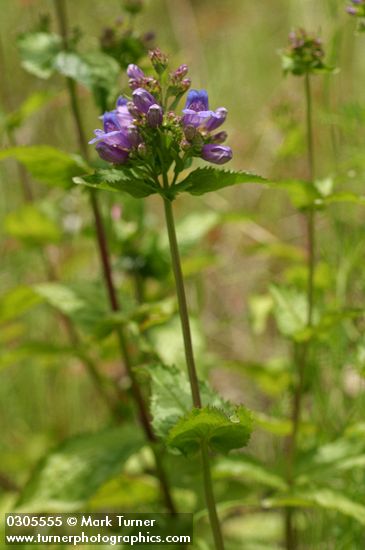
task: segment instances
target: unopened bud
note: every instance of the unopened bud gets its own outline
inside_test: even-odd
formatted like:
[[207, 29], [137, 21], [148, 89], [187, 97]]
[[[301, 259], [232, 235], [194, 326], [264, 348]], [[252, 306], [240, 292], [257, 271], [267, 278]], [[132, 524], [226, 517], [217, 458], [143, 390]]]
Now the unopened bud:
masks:
[[161, 107], [157, 104], [153, 104], [149, 109], [147, 113], [147, 119], [148, 123], [151, 127], [155, 128], [161, 125], [163, 120], [163, 111]]
[[162, 74], [166, 69], [168, 64], [168, 57], [158, 48], [155, 49], [150, 51], [149, 54], [150, 59], [152, 64], [154, 68], [158, 74]]
[[197, 133], [197, 132], [196, 128], [192, 125], [186, 125], [184, 129], [184, 133], [185, 137], [188, 141], [192, 141], [196, 135]]

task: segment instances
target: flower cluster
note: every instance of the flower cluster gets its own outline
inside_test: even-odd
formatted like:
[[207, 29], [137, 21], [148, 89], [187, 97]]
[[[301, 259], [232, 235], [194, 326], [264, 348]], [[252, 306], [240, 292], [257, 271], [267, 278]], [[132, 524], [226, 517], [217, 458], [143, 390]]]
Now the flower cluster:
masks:
[[293, 31], [289, 35], [289, 45], [283, 53], [282, 59], [283, 61], [283, 68], [285, 73], [291, 73], [295, 75], [300, 75], [322, 71], [328, 69], [324, 63], [324, 52], [321, 39], [308, 34], [304, 29], [299, 28]]
[[365, 31], [365, 0], [351, 0], [352, 4], [346, 8], [347, 13], [354, 17], [358, 18], [359, 24], [359, 31]]
[[130, 64], [127, 69], [131, 97], [120, 97], [117, 102], [116, 109], [103, 115], [103, 130], [95, 130], [95, 137], [89, 143], [96, 143], [96, 149], [101, 158], [116, 165], [126, 164], [144, 169], [156, 175], [166, 172], [174, 163], [176, 173], [189, 166], [193, 157], [198, 157], [215, 164], [224, 164], [232, 158], [232, 148], [221, 144], [228, 138], [225, 131], [215, 131], [226, 121], [227, 111], [223, 106], [213, 111], [209, 108], [208, 93], [204, 90], [190, 90], [187, 95], [185, 106], [179, 115], [175, 111], [181, 98], [190, 88], [192, 82], [187, 78], [188, 68], [185, 64], [180, 66], [174, 71], [167, 74], [168, 58], [157, 48], [150, 52], [150, 60], [155, 73], [151, 76], [145, 73], [138, 65]]

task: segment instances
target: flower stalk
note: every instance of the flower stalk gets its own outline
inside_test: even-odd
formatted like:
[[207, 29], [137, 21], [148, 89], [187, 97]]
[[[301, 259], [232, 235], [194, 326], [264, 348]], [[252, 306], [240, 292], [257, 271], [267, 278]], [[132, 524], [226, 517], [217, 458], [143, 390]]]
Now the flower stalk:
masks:
[[[189, 316], [184, 281], [182, 270], [175, 225], [172, 204], [170, 200], [164, 197], [164, 205], [166, 225], [168, 234], [171, 258], [174, 275], [176, 291], [178, 301], [180, 318], [184, 344], [185, 355], [194, 407], [201, 408], [202, 404], [194, 356]], [[201, 457], [205, 497], [216, 550], [224, 550], [224, 544], [214, 496], [208, 447], [205, 441], [201, 442]], [[163, 183], [165, 188], [168, 189], [168, 177], [165, 171], [163, 174]]]
[[[309, 346], [309, 342], [294, 345], [294, 363], [297, 367], [297, 380], [293, 396], [291, 420], [292, 420], [292, 430], [288, 442], [288, 453], [287, 476], [289, 487], [293, 486], [295, 481], [294, 476], [294, 469], [298, 443], [298, 434], [300, 426], [302, 414], [302, 406], [305, 383], [305, 374], [308, 362]], [[307, 249], [307, 290], [306, 294], [307, 302], [307, 316], [306, 325], [309, 329], [313, 323], [314, 291], [315, 259], [315, 209], [311, 205], [306, 215]], [[309, 181], [312, 184], [315, 178], [315, 165], [313, 139], [312, 100], [310, 75], [307, 71], [304, 76], [306, 116], [307, 150], [307, 157]], [[286, 550], [295, 550], [297, 547], [297, 538], [294, 523], [294, 509], [289, 507], [285, 511], [285, 524], [286, 546]]]

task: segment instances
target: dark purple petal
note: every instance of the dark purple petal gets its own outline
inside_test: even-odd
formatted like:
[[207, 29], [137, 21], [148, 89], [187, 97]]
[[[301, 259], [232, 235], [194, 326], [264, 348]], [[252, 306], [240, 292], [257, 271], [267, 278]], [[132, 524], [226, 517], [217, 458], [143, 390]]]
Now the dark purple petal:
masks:
[[207, 131], [210, 132], [216, 129], [223, 124], [226, 119], [227, 115], [227, 110], [224, 108], [218, 108], [213, 114], [205, 123], [204, 126]]
[[208, 94], [206, 90], [197, 90], [193, 89], [188, 92], [185, 108], [196, 111], [208, 111], [209, 107]]
[[139, 79], [144, 78], [145, 74], [144, 73], [137, 65], [133, 64], [129, 64], [127, 68], [127, 74], [129, 78], [138, 80]]
[[122, 164], [127, 161], [129, 156], [129, 152], [125, 150], [119, 148], [115, 146], [111, 146], [104, 142], [99, 142], [96, 147], [97, 152], [102, 159], [108, 162], [115, 164]]
[[163, 120], [163, 111], [161, 107], [157, 104], [153, 104], [149, 109], [147, 115], [147, 119], [148, 123], [151, 127], [155, 128], [161, 125]]
[[232, 156], [232, 151], [230, 147], [226, 146], [219, 145], [213, 144], [207, 144], [203, 146], [201, 154], [202, 158], [207, 161], [216, 164], [223, 164], [231, 160]]
[[157, 104], [155, 98], [146, 90], [142, 88], [139, 88], [134, 91], [132, 95], [134, 104], [138, 110], [145, 114], [146, 114], [151, 106]]

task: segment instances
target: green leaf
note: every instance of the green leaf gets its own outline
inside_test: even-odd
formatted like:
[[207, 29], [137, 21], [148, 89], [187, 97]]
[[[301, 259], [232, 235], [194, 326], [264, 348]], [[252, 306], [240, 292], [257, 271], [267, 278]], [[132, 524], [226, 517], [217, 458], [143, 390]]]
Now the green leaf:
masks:
[[233, 456], [222, 458], [215, 464], [213, 473], [216, 479], [228, 479], [233, 478], [242, 483], [252, 482], [279, 490], [286, 490], [287, 484], [283, 478], [271, 471], [259, 461], [251, 457], [241, 454], [237, 456]]
[[0, 301], [0, 322], [7, 322], [15, 319], [34, 307], [39, 304], [42, 300], [32, 288], [25, 286], [19, 286], [2, 295]]
[[75, 80], [97, 94], [100, 89], [107, 91], [108, 95], [113, 95], [113, 90], [115, 90], [120, 72], [120, 67], [116, 60], [104, 53], [98, 51], [80, 55], [74, 52], [63, 52], [58, 54], [55, 60], [55, 68], [62, 74]]
[[248, 410], [242, 406], [237, 406], [230, 411], [219, 409], [215, 407], [206, 407], [199, 409], [194, 409], [178, 421], [176, 425], [170, 430], [167, 441], [168, 445], [173, 448], [176, 448], [185, 455], [195, 454], [199, 450], [201, 442], [206, 442], [212, 450], [217, 452], [226, 453], [233, 449], [243, 448], [248, 442], [252, 429], [252, 417]]
[[104, 319], [109, 313], [105, 303], [105, 297], [103, 291], [100, 285], [83, 283], [79, 285], [65, 285], [55, 282], [51, 282], [34, 285], [34, 291], [45, 300], [48, 304], [69, 317], [78, 325], [90, 334], [97, 334]]
[[36, 145], [38, 146], [22, 147], [23, 146], [9, 148], [0, 152], [0, 161], [9, 158], [14, 158], [26, 167], [33, 177], [46, 185], [67, 188], [71, 186], [73, 177], [85, 172], [85, 165], [79, 158], [52, 147], [45, 145]]
[[56, 243], [60, 241], [62, 236], [61, 230], [53, 220], [34, 205], [25, 205], [19, 209], [10, 213], [5, 217], [4, 226], [6, 233], [29, 244], [36, 244]]
[[17, 40], [17, 43], [22, 61], [23, 68], [32, 74], [40, 78], [47, 79], [53, 74], [55, 61], [57, 55], [61, 49], [62, 45], [62, 40], [58, 35], [44, 32], [31, 32], [20, 35]]
[[343, 493], [325, 488], [319, 488], [315, 490], [300, 490], [276, 496], [263, 501], [263, 506], [267, 508], [286, 507], [315, 507], [322, 508], [326, 510], [332, 510], [353, 518], [365, 526], [365, 506], [353, 500]]
[[260, 176], [241, 171], [229, 171], [218, 169], [211, 167], [205, 167], [203, 168], [199, 168], [190, 173], [184, 180], [171, 188], [171, 191], [175, 194], [185, 191], [193, 195], [201, 195], [209, 192], [218, 190], [230, 186], [245, 183], [263, 183], [267, 180]]
[[307, 301], [305, 295], [296, 291], [295, 289], [276, 286], [277, 285], [270, 285], [270, 292], [274, 301], [274, 313], [279, 330], [283, 335], [294, 338], [307, 328]]
[[127, 459], [142, 447], [144, 440], [143, 436], [136, 426], [125, 426], [121, 428], [114, 428], [99, 432], [77, 436], [63, 442], [59, 447], [52, 451], [41, 461], [24, 489], [16, 505], [18, 510], [25, 510], [35, 512], [76, 510], [81, 509], [103, 484], [118, 473]]
[[[152, 393], [151, 402], [151, 412], [153, 420], [154, 431], [159, 437], [166, 438], [171, 429], [181, 417], [185, 415], [191, 410], [193, 405], [190, 384], [186, 372], [181, 370], [174, 366], [156, 365], [148, 366], [148, 373], [151, 378], [151, 389]], [[221, 397], [205, 382], [199, 382], [202, 401], [204, 406], [224, 407], [225, 403]]]
[[118, 192], [125, 192], [136, 198], [143, 198], [158, 192], [158, 189], [155, 183], [147, 179], [141, 179], [140, 176], [134, 175], [132, 171], [127, 169], [122, 170], [112, 169], [107, 169], [103, 170], [100, 170], [91, 175], [73, 178], [74, 183], [88, 186], [97, 189]]

